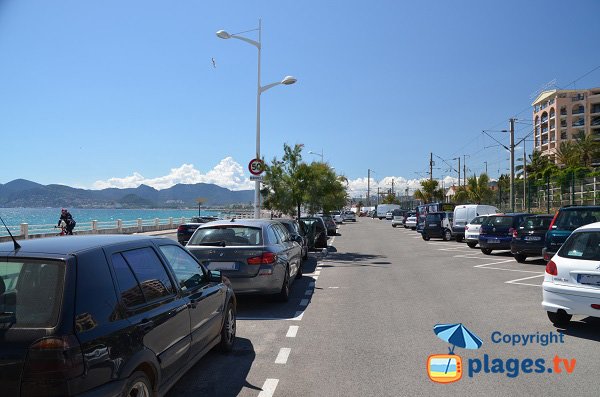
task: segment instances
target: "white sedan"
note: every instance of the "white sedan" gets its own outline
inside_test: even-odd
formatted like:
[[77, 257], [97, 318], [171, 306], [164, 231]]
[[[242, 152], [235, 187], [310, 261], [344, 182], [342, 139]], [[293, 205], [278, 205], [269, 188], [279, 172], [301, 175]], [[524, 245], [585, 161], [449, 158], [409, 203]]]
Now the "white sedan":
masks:
[[404, 223], [405, 228], [410, 228], [413, 230], [415, 230], [417, 226], [417, 217], [415, 216], [411, 216], [407, 218]]
[[573, 315], [582, 315], [596, 317], [600, 317], [600, 222], [581, 227], [574, 231], [547, 265], [543, 285], [543, 299], [542, 306], [546, 311], [551, 322], [558, 326], [566, 326]]

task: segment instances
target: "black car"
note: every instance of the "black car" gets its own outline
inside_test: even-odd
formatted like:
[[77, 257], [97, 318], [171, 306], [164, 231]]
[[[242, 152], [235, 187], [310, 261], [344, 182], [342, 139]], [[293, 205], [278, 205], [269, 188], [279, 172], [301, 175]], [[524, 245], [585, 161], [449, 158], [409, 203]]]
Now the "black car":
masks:
[[235, 338], [236, 299], [233, 291], [220, 272], [208, 271], [184, 248], [170, 239], [144, 236], [110, 235], [87, 235], [23, 240], [18, 250], [10, 243], [0, 243], [0, 382], [3, 396], [139, 396], [162, 395], [211, 348], [218, 346], [225, 351], [231, 351]]
[[217, 220], [217, 218], [213, 217], [209, 217], [203, 216], [205, 217], [193, 217], [190, 222], [182, 224], [177, 228], [177, 239], [180, 244], [185, 245], [189, 240], [192, 235], [199, 226], [209, 222]]
[[433, 212], [428, 214], [427, 214], [421, 234], [423, 239], [427, 241], [431, 238], [441, 238], [445, 241], [451, 240], [452, 236], [451, 232], [453, 217], [453, 212]]
[[490, 215], [482, 223], [479, 233], [479, 245], [482, 252], [487, 255], [491, 254], [493, 250], [510, 250], [513, 236], [513, 233], [525, 218], [532, 215], [525, 213], [508, 213], [510, 214], [496, 215]]
[[302, 237], [302, 259], [307, 259], [308, 255], [308, 240], [306, 236], [306, 226], [303, 222], [301, 223], [295, 220], [291, 219], [278, 219], [279, 222], [283, 224], [291, 235], [298, 235]]
[[337, 233], [337, 226], [332, 216], [327, 215], [323, 215], [321, 216], [320, 216], [323, 220], [326, 226], [327, 234], [329, 236], [335, 236]]
[[543, 256], [544, 260], [549, 261], [575, 229], [581, 226], [600, 221], [600, 206], [566, 206], [559, 209], [554, 218], [546, 234], [543, 252]]
[[298, 220], [303, 222], [307, 226], [308, 232], [307, 230], [308, 243], [309, 249], [323, 248], [327, 248], [327, 233], [325, 224], [322, 218], [318, 217], [303, 217]]
[[542, 256], [542, 250], [544, 246], [545, 238], [546, 233], [553, 218], [553, 215], [535, 215], [526, 218], [513, 233], [513, 237], [511, 243], [511, 252], [518, 263], [524, 263], [528, 256]]

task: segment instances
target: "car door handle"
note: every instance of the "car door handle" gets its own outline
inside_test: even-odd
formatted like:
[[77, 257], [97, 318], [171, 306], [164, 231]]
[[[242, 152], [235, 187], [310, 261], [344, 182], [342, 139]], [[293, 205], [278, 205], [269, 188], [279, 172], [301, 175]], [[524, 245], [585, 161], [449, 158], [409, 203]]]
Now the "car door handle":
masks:
[[144, 319], [135, 327], [139, 330], [144, 333], [146, 333], [153, 329], [154, 327], [154, 322], [150, 320], [146, 319]]

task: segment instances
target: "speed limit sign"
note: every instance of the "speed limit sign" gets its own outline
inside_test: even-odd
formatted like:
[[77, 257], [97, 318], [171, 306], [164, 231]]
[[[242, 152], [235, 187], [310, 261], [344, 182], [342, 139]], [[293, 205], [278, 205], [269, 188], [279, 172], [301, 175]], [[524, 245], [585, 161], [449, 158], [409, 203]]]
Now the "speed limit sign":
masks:
[[264, 170], [264, 163], [262, 160], [258, 159], [252, 159], [249, 163], [248, 168], [251, 174], [254, 175], [260, 175]]

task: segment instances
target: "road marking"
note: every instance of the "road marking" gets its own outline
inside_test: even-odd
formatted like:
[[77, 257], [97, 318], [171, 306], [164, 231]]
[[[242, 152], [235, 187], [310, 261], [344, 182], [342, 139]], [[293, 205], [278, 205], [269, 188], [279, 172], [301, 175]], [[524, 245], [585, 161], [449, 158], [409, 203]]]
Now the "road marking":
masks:
[[259, 393], [258, 397], [272, 397], [275, 391], [279, 381], [278, 379], [267, 378], [262, 387], [262, 391]]
[[289, 348], [281, 348], [276, 358], [275, 363], [276, 364], [286, 364], [291, 351], [291, 349]]
[[504, 263], [512, 262], [512, 260], [508, 260], [506, 261], [497, 262], [493, 263], [489, 263], [480, 265], [476, 265], [473, 267], [477, 268], [495, 270], [510, 271], [515, 272], [528, 273], [539, 274], [539, 272], [537, 271], [533, 271], [514, 269], [499, 268], [495, 267], [491, 267], [491, 265], [494, 265]]
[[543, 274], [537, 274], [539, 275], [527, 277], [514, 280], [507, 281], [504, 283], [510, 284], [514, 284], [531, 286], [538, 287], [542, 287], [542, 285], [525, 283], [520, 283], [519, 281], [527, 280], [539, 277], [543, 277], [545, 275]]
[[317, 269], [315, 270], [322, 270], [322, 267], [320, 266], [315, 268]]
[[340, 287], [334, 286], [331, 286], [327, 288], [331, 289], [337, 289]]
[[307, 306], [309, 302], [309, 300], [307, 299], [302, 299], [299, 304], [301, 306]]
[[299, 327], [300, 326], [296, 326], [292, 325], [293, 326], [290, 326], [286, 335], [286, 337], [288, 337], [292, 338], [296, 337]]
[[317, 276], [320, 275], [320, 271], [318, 270], [314, 272], [313, 275]]
[[315, 280], [318, 280], [319, 276], [317, 275], [311, 277]]

